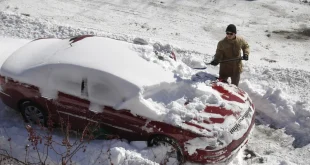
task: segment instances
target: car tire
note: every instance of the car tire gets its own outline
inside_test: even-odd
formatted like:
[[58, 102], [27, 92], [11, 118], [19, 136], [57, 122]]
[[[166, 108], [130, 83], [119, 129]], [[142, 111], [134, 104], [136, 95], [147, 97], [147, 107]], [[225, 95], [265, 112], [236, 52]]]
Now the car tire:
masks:
[[182, 150], [180, 146], [176, 141], [176, 140], [173, 139], [169, 137], [161, 135], [158, 135], [153, 137], [149, 140], [148, 141], [148, 146], [152, 147], [153, 146], [166, 145], [164, 146], [170, 145], [175, 151], [177, 155], [175, 156], [177, 156], [178, 164], [183, 164], [184, 162], [184, 156]]
[[47, 124], [47, 113], [39, 106], [29, 101], [24, 101], [26, 102], [21, 103], [20, 108], [20, 110], [25, 122], [34, 124], [39, 125], [46, 126]]

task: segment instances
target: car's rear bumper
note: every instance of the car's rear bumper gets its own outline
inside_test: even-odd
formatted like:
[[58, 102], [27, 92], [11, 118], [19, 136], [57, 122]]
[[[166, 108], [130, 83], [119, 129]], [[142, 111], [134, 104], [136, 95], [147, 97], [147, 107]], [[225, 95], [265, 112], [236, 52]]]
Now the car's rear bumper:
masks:
[[5, 93], [2, 91], [0, 91], [0, 97], [1, 101], [3, 104], [11, 109], [17, 110], [17, 109], [14, 103], [13, 99], [9, 94]]
[[12, 109], [17, 109], [15, 100], [14, 99], [10, 93], [5, 90], [4, 91], [5, 87], [3, 87], [5, 83], [5, 79], [4, 77], [0, 75], [0, 98], [3, 104]]
[[253, 130], [254, 120], [254, 116], [251, 122], [251, 123], [251, 124], [248, 130], [247, 131], [240, 139], [232, 141], [229, 145], [219, 150], [214, 151], [206, 150], [201, 150], [197, 149], [195, 153], [191, 155], [188, 156], [187, 159], [189, 161], [200, 163], [212, 164], [219, 163], [228, 163], [236, 156], [239, 151], [248, 141], [248, 137], [252, 130]]

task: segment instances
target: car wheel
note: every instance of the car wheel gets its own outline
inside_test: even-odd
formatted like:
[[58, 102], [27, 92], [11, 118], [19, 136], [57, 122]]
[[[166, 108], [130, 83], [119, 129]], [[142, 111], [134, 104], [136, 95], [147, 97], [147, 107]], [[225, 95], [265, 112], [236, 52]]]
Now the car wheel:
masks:
[[[181, 164], [184, 162], [184, 158], [182, 150], [179, 144], [173, 139], [172, 138], [160, 135], [159, 135], [151, 138], [148, 142], [148, 146], [152, 147], [153, 146], [163, 146], [167, 148], [167, 150], [165, 153], [161, 152], [161, 154], [165, 155], [163, 159], [161, 160], [160, 164], [167, 164], [167, 160], [168, 162], [170, 158], [175, 158], [177, 161], [176, 165], [177, 164]], [[160, 150], [163, 151], [165, 150]], [[169, 164], [171, 163], [170, 161]]]
[[29, 101], [28, 101], [21, 103], [21, 113], [25, 121], [30, 123], [39, 125], [46, 126], [47, 120], [47, 115], [45, 111], [41, 108], [35, 104]]

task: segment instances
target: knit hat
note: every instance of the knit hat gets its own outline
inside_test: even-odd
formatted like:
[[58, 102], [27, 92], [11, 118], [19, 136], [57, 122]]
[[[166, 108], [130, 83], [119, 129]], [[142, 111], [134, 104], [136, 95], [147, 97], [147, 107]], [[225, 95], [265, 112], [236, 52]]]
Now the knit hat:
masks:
[[226, 29], [226, 32], [231, 32], [236, 34], [237, 33], [236, 26], [233, 24], [229, 24]]

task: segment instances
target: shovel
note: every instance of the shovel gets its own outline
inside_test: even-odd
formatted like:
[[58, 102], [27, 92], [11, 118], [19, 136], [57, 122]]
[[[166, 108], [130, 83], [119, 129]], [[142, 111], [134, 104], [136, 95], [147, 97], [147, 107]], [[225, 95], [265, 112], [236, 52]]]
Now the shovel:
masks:
[[[237, 58], [225, 60], [220, 61], [219, 63], [223, 63], [235, 61], [243, 60], [244, 59], [240, 57], [238, 58]], [[203, 67], [197, 68], [193, 68], [191, 69], [203, 70], [207, 68], [207, 66]], [[212, 63], [208, 63], [204, 62], [206, 65], [210, 65]]]

